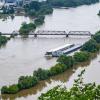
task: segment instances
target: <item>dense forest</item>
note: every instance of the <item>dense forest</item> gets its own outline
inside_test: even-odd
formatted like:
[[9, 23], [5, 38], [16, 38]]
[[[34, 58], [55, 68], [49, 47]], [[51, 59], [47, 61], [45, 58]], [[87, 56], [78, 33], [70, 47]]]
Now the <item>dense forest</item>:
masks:
[[47, 0], [47, 3], [53, 6], [54, 7], [63, 7], [61, 6], [68, 7], [76, 7], [77, 6], [86, 4], [87, 5], [94, 3], [99, 2], [99, 0]]

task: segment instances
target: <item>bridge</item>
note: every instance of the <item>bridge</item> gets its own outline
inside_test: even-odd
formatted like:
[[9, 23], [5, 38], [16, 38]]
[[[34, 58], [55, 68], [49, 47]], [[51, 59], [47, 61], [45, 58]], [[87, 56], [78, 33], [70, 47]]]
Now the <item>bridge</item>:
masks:
[[[90, 31], [69, 31], [68, 33], [65, 31], [49, 31], [43, 30], [39, 30], [36, 32], [30, 32], [29, 35], [34, 35], [34, 37], [37, 37], [38, 35], [42, 35], [40, 36], [45, 35], [63, 35], [67, 37], [72, 36], [76, 36], [74, 35], [81, 36], [93, 36], [93, 33], [92, 35]], [[20, 35], [17, 31], [17, 33], [12, 32], [14, 33], [1, 33], [1, 35]]]

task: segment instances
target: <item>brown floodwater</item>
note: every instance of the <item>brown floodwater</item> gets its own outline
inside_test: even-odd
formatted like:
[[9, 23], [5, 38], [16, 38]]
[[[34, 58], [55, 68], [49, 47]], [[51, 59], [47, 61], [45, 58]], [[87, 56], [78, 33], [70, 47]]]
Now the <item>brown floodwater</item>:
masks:
[[9, 41], [6, 45], [0, 49], [0, 87], [4, 85], [7, 85], [12, 84], [17, 82], [19, 76], [26, 75], [32, 75], [33, 71], [36, 70], [41, 67], [42, 68], [47, 69], [56, 64], [56, 59], [58, 58], [47, 59], [45, 56], [46, 51], [47, 51], [52, 48], [53, 48], [69, 43], [77, 43], [81, 42], [83, 43], [89, 39], [90, 38], [67, 38], [69, 39], [65, 38], [38, 38], [30, 37], [26, 39], [23, 39], [19, 37], [16, 37], [16, 38]]
[[[57, 58], [48, 59], [44, 56], [46, 51], [53, 48], [69, 43], [83, 43], [90, 39], [89, 37], [68, 37], [70, 38], [61, 37], [53, 36], [55, 37], [49, 36], [50, 37], [44, 36], [36, 38], [32, 37], [31, 37], [24, 39], [20, 37], [16, 37], [15, 39], [11, 39], [5, 46], [0, 49], [0, 88], [5, 85], [9, 85], [17, 82], [19, 76], [26, 75], [32, 75], [33, 71], [36, 70], [41, 67], [42, 68], [47, 69], [56, 64], [56, 60]], [[73, 30], [80, 31], [78, 30], [89, 31], [94, 34], [100, 27], [100, 19], [97, 15], [98, 12], [100, 7], [100, 3], [92, 5], [88, 6], [81, 6], [76, 8], [64, 9], [54, 9], [54, 13], [51, 15], [46, 16], [45, 23], [44, 25], [43, 25], [36, 29], [45, 30], [64, 30], [68, 31]], [[37, 100], [37, 98], [41, 93], [45, 92], [51, 88], [55, 86], [63, 84], [69, 87], [72, 85], [74, 79], [75, 79], [82, 69], [86, 68], [86, 72], [84, 75], [84, 81], [87, 82], [94, 82], [94, 81], [99, 84], [100, 82], [99, 74], [100, 72], [100, 55], [97, 56], [92, 62], [88, 62], [77, 67], [69, 70], [48, 80], [40, 82], [38, 85], [30, 89], [22, 91], [15, 95], [3, 95], [1, 96], [3, 100]], [[24, 21], [28, 22], [32, 21], [28, 18], [20, 16], [21, 17], [16, 16], [13, 20], [9, 19], [5, 21], [0, 20], [0, 31], [3, 32], [11, 32], [14, 30], [18, 30], [20, 25]], [[19, 24], [18, 20], [19, 21], [21, 22]]]
[[[75, 78], [76, 79], [78, 74], [80, 74], [80, 73], [84, 68], [86, 71], [84, 75], [83, 74], [84, 82], [86, 83], [93, 82], [97, 82], [95, 83], [100, 84], [100, 80], [99, 76], [100, 70], [99, 71], [100, 64], [99, 59], [100, 61], [100, 54], [96, 56], [95, 55], [94, 59], [90, 60], [92, 61], [85, 62], [79, 65], [75, 66], [71, 69], [68, 70], [63, 73], [50, 78], [50, 79], [43, 81], [39, 82], [39, 84], [38, 84], [34, 87], [30, 89], [24, 90], [16, 94], [12, 95], [2, 95], [2, 99], [5, 100], [26, 100], [24, 99], [29, 100], [37, 100], [37, 98], [42, 94], [40, 93], [44, 93], [46, 92], [50, 89], [58, 85], [62, 85], [68, 87], [66, 88], [70, 88], [73, 84]], [[98, 72], [97, 70], [98, 68]], [[96, 75], [95, 73], [96, 71]]]

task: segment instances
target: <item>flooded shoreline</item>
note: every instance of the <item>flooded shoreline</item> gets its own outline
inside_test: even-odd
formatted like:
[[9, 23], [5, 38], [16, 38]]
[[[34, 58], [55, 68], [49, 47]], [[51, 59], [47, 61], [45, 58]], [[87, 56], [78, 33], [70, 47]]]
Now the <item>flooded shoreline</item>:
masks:
[[[56, 64], [56, 58], [50, 59], [46, 59], [44, 56], [45, 52], [53, 48], [58, 47], [65, 44], [72, 43], [83, 43], [90, 39], [87, 36], [86, 38], [82, 37], [71, 37], [67, 38], [63, 37], [59, 37], [53, 36], [55, 37], [50, 36], [48, 37], [44, 36], [42, 37], [40, 36], [36, 38], [32, 37], [31, 37], [24, 39], [17, 37], [13, 39], [10, 40], [5, 46], [0, 49], [0, 88], [5, 85], [9, 85], [12, 84], [17, 83], [19, 76], [26, 75], [32, 75], [33, 71], [38, 69], [39, 68], [48, 69], [51, 67]], [[79, 31], [89, 31], [94, 34], [94, 33], [100, 29], [100, 18], [97, 14], [99, 10], [100, 6], [100, 3], [88, 6], [81, 6], [76, 8], [64, 9], [54, 9], [54, 11], [52, 15], [50, 15], [46, 16], [45, 23], [36, 30], [52, 30]], [[100, 71], [99, 69], [100, 63], [99, 64], [100, 58], [100, 53], [90, 64], [86, 65], [82, 64], [85, 66], [81, 68], [81, 64], [73, 73], [73, 70], [67, 71], [61, 75], [58, 75], [45, 82], [42, 82], [35, 87], [31, 89], [23, 91], [18, 94], [14, 95], [3, 96], [2, 99], [5, 99], [10, 98], [11, 100], [15, 99], [16, 100], [26, 100], [24, 99], [31, 100], [37, 100], [37, 98], [41, 93], [46, 91], [49, 89], [54, 87], [54, 86], [62, 84], [64, 81], [66, 86], [67, 84], [69, 88], [73, 81], [84, 67], [86, 69], [86, 72], [84, 76], [86, 82], [90, 82], [95, 81], [96, 83], [100, 83], [99, 75]], [[30, 18], [20, 17], [15, 17], [13, 21], [9, 19], [3, 22], [0, 19], [0, 31], [5, 32], [10, 32], [19, 28], [22, 22], [23, 21], [30, 22]]]
[[[68, 88], [69, 88], [73, 85], [74, 79], [77, 79], [77, 75], [81, 73], [80, 72], [84, 69], [86, 70], [86, 72], [83, 76], [84, 78], [84, 82], [87, 83], [89, 82], [89, 80], [86, 79], [88, 79], [87, 75], [86, 75], [89, 69], [92, 69], [90, 68], [94, 65], [93, 64], [98, 62], [98, 59], [100, 59], [100, 54], [96, 55], [98, 56], [95, 55], [91, 61], [85, 62], [75, 66], [73, 68], [69, 69], [63, 73], [52, 77], [49, 79], [44, 81], [40, 81], [39, 84], [36, 85], [36, 86], [29, 89], [23, 90], [16, 94], [2, 95], [2, 99], [5, 99], [3, 100], [7, 99], [14, 100], [18, 98], [18, 100], [24, 100], [24, 98], [30, 99], [32, 100], [33, 97], [35, 100], [37, 100], [37, 98], [42, 94], [40, 93], [44, 93], [46, 92], [50, 89], [58, 85], [62, 85], [67, 87]], [[99, 84], [100, 83], [100, 79], [97, 83]], [[90, 82], [94, 82], [94, 80], [91, 81]]]

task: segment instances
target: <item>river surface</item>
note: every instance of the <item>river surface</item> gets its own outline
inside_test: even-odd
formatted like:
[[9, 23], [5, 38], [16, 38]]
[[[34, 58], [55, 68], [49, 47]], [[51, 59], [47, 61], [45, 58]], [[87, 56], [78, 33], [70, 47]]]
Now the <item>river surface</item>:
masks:
[[[63, 45], [67, 43], [83, 43], [90, 39], [88, 38], [90, 37], [68, 37], [70, 38], [61, 37], [53, 36], [55, 37], [49, 36], [50, 37], [44, 36], [40, 37], [36, 37], [38, 38], [31, 37], [24, 39], [20, 37], [16, 37], [15, 39], [11, 39], [5, 46], [0, 49], [0, 86], [12, 84], [17, 82], [19, 76], [24, 75], [32, 75], [33, 71], [36, 70], [41, 67], [42, 68], [47, 69], [56, 64], [56, 58], [49, 59], [45, 58], [45, 52], [49, 50], [50, 49]], [[69, 31], [89, 31], [94, 34], [100, 27], [100, 19], [97, 15], [98, 12], [100, 7], [100, 3], [88, 6], [81, 6], [76, 8], [64, 9], [54, 9], [54, 11], [52, 15], [50, 15], [46, 16], [45, 23], [45, 24], [41, 26], [36, 30], [64, 30], [68, 32]], [[23, 91], [15, 95], [4, 95], [1, 97], [5, 100], [7, 100], [8, 97], [9, 99], [10, 100], [36, 100], [39, 95], [43, 92], [47, 91], [48, 89], [52, 88], [57, 85], [62, 84], [68, 85], [68, 88], [73, 82], [73, 81], [84, 67], [86, 70], [86, 72], [84, 76], [85, 80], [85, 82], [94, 82], [94, 81], [99, 84], [100, 82], [100, 78], [98, 77], [100, 72], [100, 54], [99, 56], [95, 58], [92, 62], [88, 62], [76, 68], [74, 73], [73, 70], [69, 70], [62, 74], [51, 78], [50, 80], [40, 82], [37, 86], [31, 89]], [[0, 20], [0, 31], [3, 32], [11, 32], [15, 30], [18, 30], [22, 22], [26, 21], [27, 23], [31, 21], [29, 18], [21, 16], [16, 16], [13, 20], [13, 22], [10, 18], [5, 21]]]

